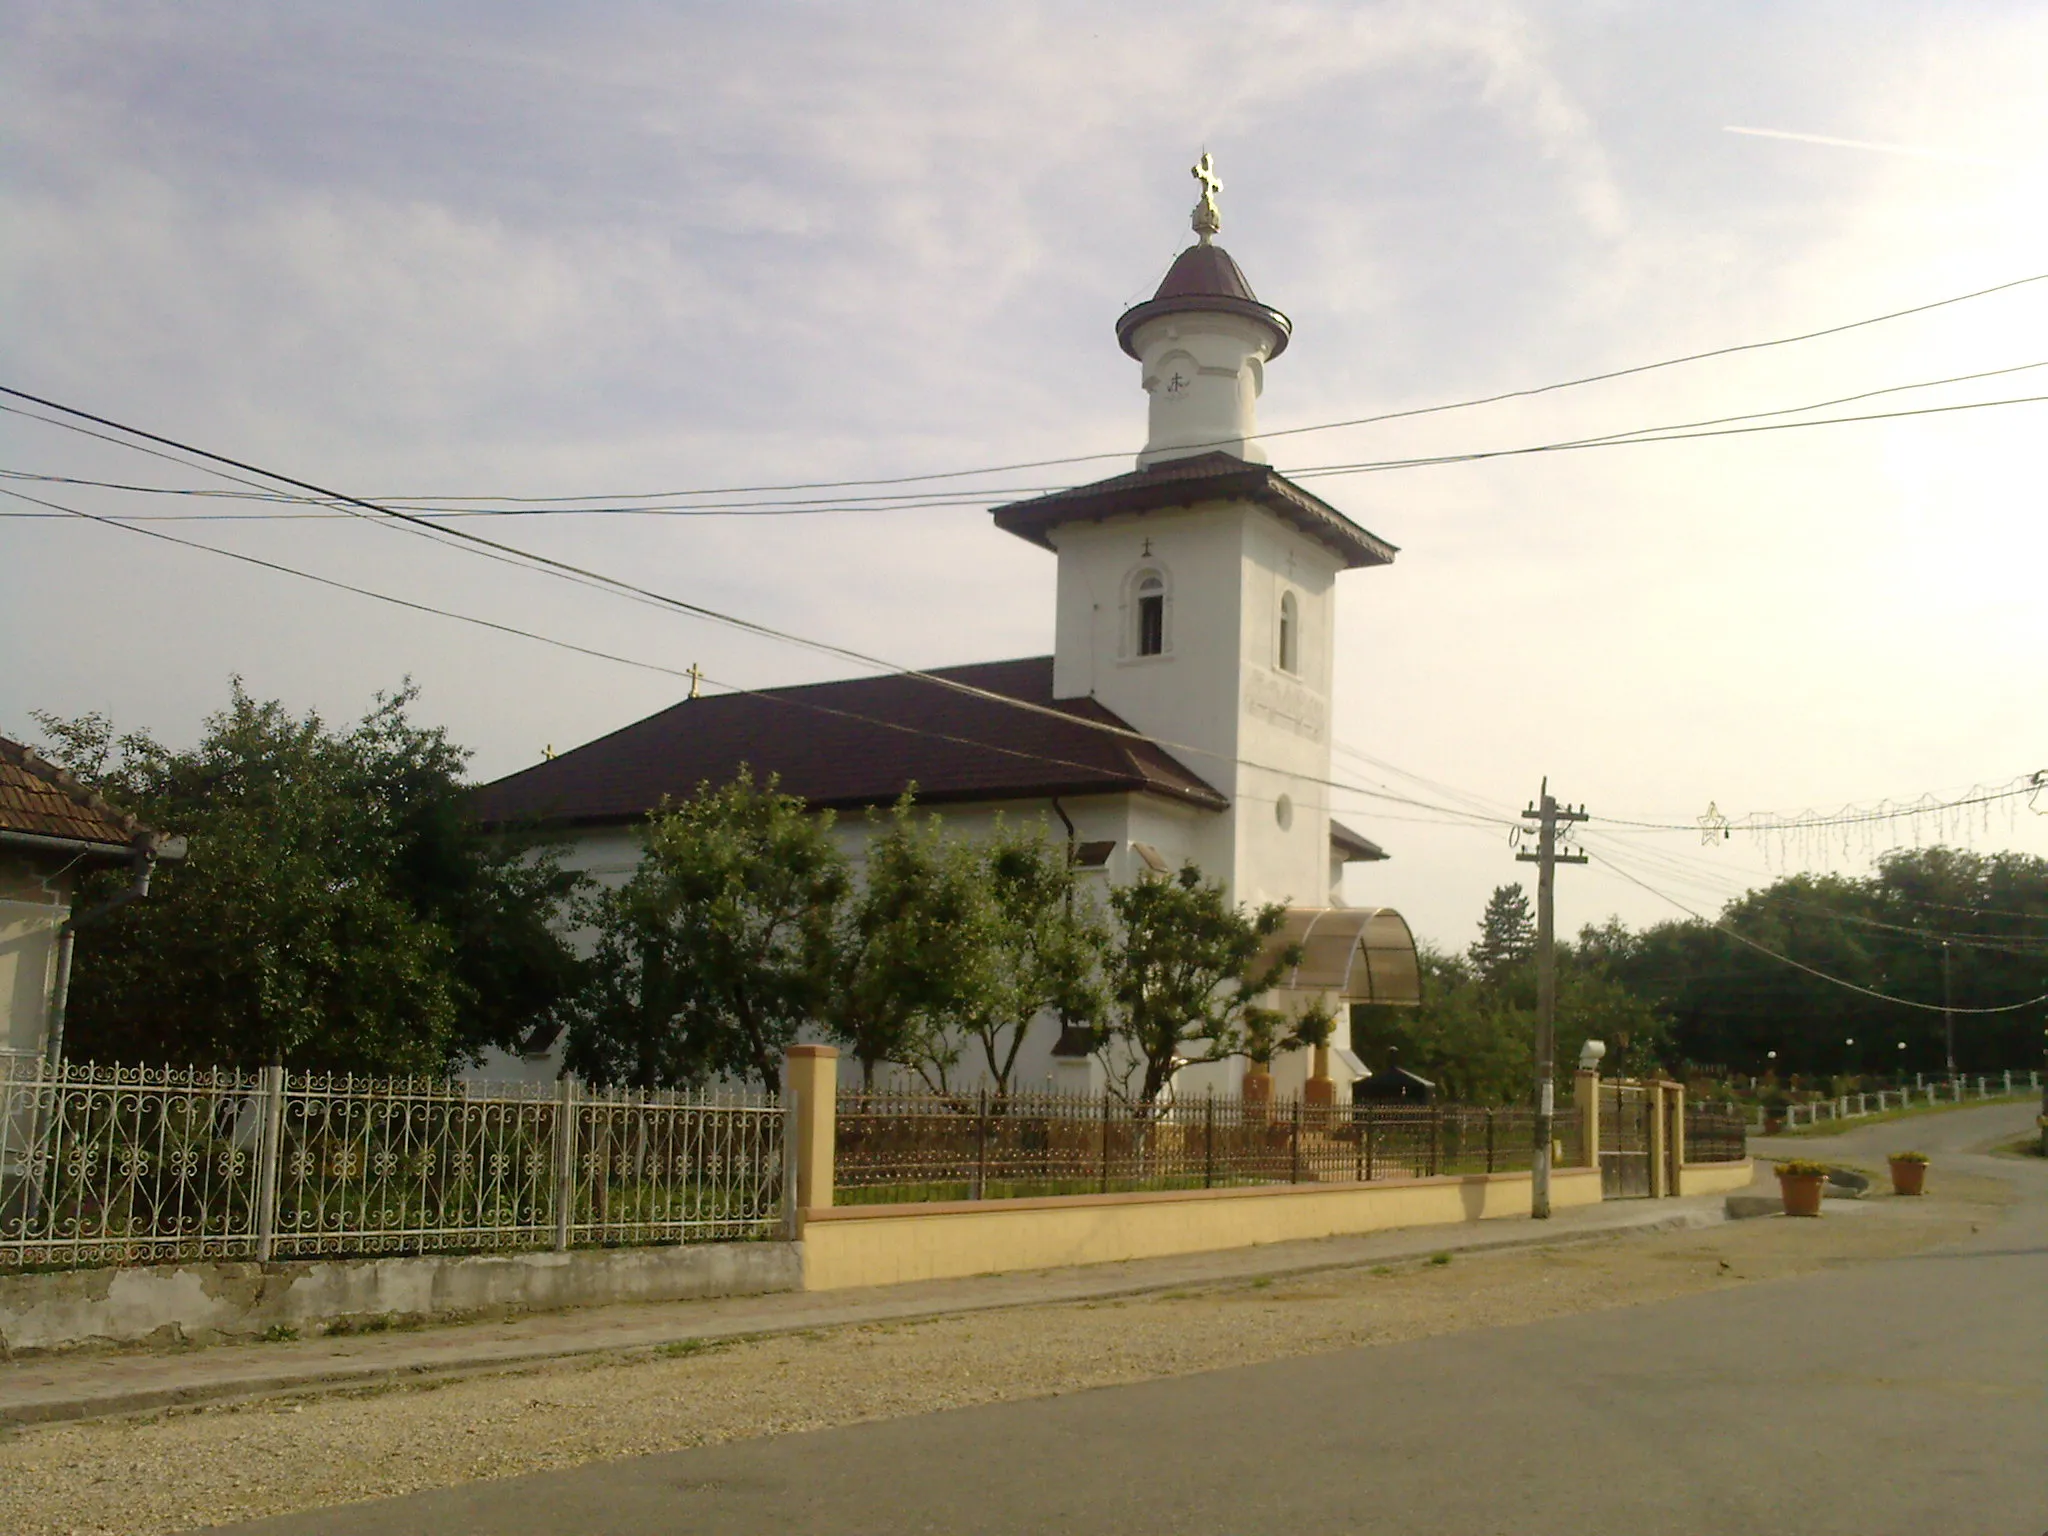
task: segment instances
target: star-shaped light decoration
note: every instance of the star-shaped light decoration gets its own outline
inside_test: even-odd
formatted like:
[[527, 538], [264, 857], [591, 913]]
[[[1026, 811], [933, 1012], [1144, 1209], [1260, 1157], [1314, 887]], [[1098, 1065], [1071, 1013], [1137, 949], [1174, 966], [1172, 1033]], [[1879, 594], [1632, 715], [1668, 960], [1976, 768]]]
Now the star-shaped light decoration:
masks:
[[1711, 845], [1718, 841], [1727, 840], [1732, 837], [1731, 825], [1728, 819], [1718, 811], [1717, 803], [1710, 801], [1707, 812], [1696, 820], [1702, 831], [1702, 845]]

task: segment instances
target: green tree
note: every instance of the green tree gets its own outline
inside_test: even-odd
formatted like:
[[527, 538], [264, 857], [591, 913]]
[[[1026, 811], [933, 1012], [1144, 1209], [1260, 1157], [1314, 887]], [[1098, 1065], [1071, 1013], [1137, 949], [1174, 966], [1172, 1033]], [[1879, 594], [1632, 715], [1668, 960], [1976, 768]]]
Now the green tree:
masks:
[[831, 814], [814, 814], [770, 780], [758, 785], [745, 768], [729, 785], [702, 785], [692, 799], [658, 808], [647, 825], [643, 860], [628, 883], [591, 903], [586, 916], [597, 933], [594, 982], [570, 1028], [566, 1063], [588, 1079], [649, 1087], [689, 1087], [721, 1072], [771, 1085], [779, 1075], [781, 1055], [803, 1025], [819, 1015], [832, 981], [833, 929], [851, 885], [847, 863], [831, 837]]
[[987, 982], [966, 1022], [967, 1033], [979, 1044], [998, 1097], [1007, 1097], [1013, 1088], [1016, 1063], [1031, 1023], [1048, 1012], [1065, 1023], [1098, 1018], [1104, 1002], [1102, 970], [1110, 939], [1107, 926], [1096, 903], [1078, 888], [1067, 847], [1049, 838], [1041, 828], [1017, 828], [1000, 821], [981, 853], [980, 865], [993, 919], [992, 941], [986, 952]]
[[1528, 899], [1520, 883], [1495, 888], [1482, 916], [1480, 934], [1468, 951], [1468, 958], [1481, 980], [1490, 982], [1498, 979], [1508, 968], [1531, 958], [1535, 948], [1535, 927]]
[[915, 1069], [935, 1089], [943, 1092], [961, 1051], [961, 1025], [979, 1014], [993, 985], [996, 914], [984, 883], [980, 857], [972, 845], [947, 834], [939, 817], [918, 817], [908, 793], [895, 805], [889, 824], [867, 842], [864, 878], [857, 893], [841, 906], [833, 925], [829, 978], [821, 1000], [821, 1019], [861, 1065], [864, 1085], [871, 1087], [876, 1069], [887, 1062]]
[[[1399, 1048], [1402, 1064], [1435, 1081], [1446, 1099], [1475, 1104], [1528, 1103], [1533, 1082], [1537, 987], [1534, 960], [1503, 967], [1489, 981], [1468, 961], [1424, 945], [1419, 947], [1424, 998], [1420, 1008], [1361, 1007], [1353, 1011], [1353, 1045], [1372, 1067], [1384, 1066], [1389, 1047]], [[1568, 1075], [1587, 1038], [1603, 1039], [1608, 1045], [1607, 1073], [1654, 1074], [1668, 1045], [1669, 1024], [1655, 1004], [1609, 972], [1607, 956], [1618, 937], [1611, 925], [1591, 931], [1593, 939], [1558, 948], [1557, 1068]]]
[[[188, 859], [159, 870], [150, 896], [79, 932], [67, 1031], [69, 1054], [112, 1060], [255, 1064], [280, 1056], [297, 1067], [364, 1072], [432, 1072], [552, 1028], [581, 980], [581, 967], [551, 922], [579, 882], [531, 841], [487, 835], [466, 813], [465, 750], [409, 717], [417, 693], [409, 683], [344, 731], [248, 696], [236, 679], [228, 708], [209, 718], [195, 748], [171, 749], [144, 732], [117, 734], [105, 716], [38, 716], [56, 761], [152, 826], [188, 837]], [[81, 906], [121, 876], [89, 878]]]
[[1113, 1091], [1129, 1103], [1151, 1106], [1181, 1068], [1245, 1053], [1285, 1026], [1284, 1015], [1259, 1001], [1300, 961], [1300, 945], [1288, 945], [1270, 962], [1261, 958], [1284, 922], [1285, 907], [1270, 903], [1248, 913], [1230, 904], [1220, 884], [1205, 882], [1192, 862], [1171, 879], [1149, 877], [1111, 892], [1110, 902], [1121, 931], [1110, 952], [1107, 969], [1108, 1017], [1098, 1028], [1098, 1056], [1103, 1060]]
[[[2001, 1007], [2048, 993], [2048, 860], [2015, 853], [1980, 854], [1941, 846], [1888, 853], [1868, 877], [1794, 875], [1729, 901], [1714, 924], [1690, 919], [1647, 929], [1615, 970], [1635, 991], [1653, 998], [1675, 1021], [1676, 1045], [1686, 1058], [1749, 1073], [1795, 1074], [1824, 1081], [1840, 1075], [1939, 1072], [1945, 1066], [1943, 947], [1948, 945], [1949, 993], [1958, 1008]], [[1956, 1054], [1961, 1071], [1985, 1071], [2029, 1061], [2039, 1052], [2042, 1008], [1956, 1017]]]

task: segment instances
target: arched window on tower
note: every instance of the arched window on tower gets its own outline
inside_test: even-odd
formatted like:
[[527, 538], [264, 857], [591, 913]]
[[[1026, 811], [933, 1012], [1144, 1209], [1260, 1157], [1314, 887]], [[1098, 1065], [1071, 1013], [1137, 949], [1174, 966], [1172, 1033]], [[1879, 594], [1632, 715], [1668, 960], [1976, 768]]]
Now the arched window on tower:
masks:
[[1291, 590], [1282, 595], [1279, 612], [1277, 640], [1278, 667], [1289, 673], [1299, 673], [1300, 614], [1296, 596]]
[[1132, 654], [1141, 657], [1165, 655], [1168, 639], [1167, 616], [1168, 590], [1164, 575], [1156, 569], [1144, 569], [1135, 574], [1131, 582]]

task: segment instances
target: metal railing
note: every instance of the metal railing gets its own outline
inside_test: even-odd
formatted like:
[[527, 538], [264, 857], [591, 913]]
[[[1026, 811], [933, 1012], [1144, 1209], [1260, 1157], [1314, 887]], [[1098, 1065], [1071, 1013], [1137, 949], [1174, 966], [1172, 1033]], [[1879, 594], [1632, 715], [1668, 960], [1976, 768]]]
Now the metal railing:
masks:
[[535, 1249], [744, 1239], [777, 1235], [786, 1219], [785, 1112], [773, 1098], [595, 1090], [575, 1084], [477, 1084], [445, 1079], [389, 1079], [206, 1069], [46, 1066], [0, 1064], [0, 1266], [75, 1266], [211, 1258], [269, 1258]]
[[1685, 1137], [1684, 1148], [1686, 1161], [1692, 1163], [1739, 1162], [1747, 1156], [1747, 1123], [1742, 1114], [1732, 1106], [1688, 1102], [1685, 1107], [1684, 1126]]
[[[834, 1198], [849, 1204], [991, 1199], [1272, 1184], [1351, 1181], [1526, 1170], [1533, 1161], [1534, 1114], [1527, 1109], [1450, 1106], [1314, 1105], [1297, 1099], [1262, 1102], [1205, 1095], [1152, 1106], [1132, 1106], [1108, 1096], [1047, 1093], [938, 1095], [916, 1092], [844, 1093], [837, 1099]], [[1560, 1113], [1556, 1122], [1563, 1167], [1583, 1161], [1577, 1117]]]

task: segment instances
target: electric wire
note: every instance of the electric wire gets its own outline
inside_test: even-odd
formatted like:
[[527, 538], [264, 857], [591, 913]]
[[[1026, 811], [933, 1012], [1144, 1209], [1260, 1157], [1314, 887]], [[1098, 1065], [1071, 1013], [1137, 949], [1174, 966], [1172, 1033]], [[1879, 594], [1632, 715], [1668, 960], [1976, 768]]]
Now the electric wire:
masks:
[[[1730, 424], [1805, 413], [1887, 395], [1937, 388], [2048, 367], [2048, 359], [1965, 374], [1888, 386], [1794, 406], [1638, 428], [1510, 448], [1296, 468], [1288, 473], [1295, 479], [1328, 478], [1605, 447], [1622, 447], [1801, 427], [1837, 425], [2040, 402], [2048, 396], [2021, 397], [1816, 420], [1735, 427]], [[987, 501], [1058, 492], [1068, 487], [986, 487], [971, 493], [907, 493], [891, 496], [815, 498], [797, 502], [701, 503], [679, 506], [561, 505], [586, 498], [547, 498], [552, 504], [453, 509], [430, 504], [439, 500], [475, 500], [480, 498], [379, 497], [374, 504], [386, 512], [408, 511], [428, 518], [566, 516], [769, 516], [824, 515], [986, 506]], [[325, 508], [319, 513], [238, 514], [245, 518], [299, 519], [353, 515], [331, 495], [317, 497], [152, 486], [0, 470], [0, 476], [83, 485], [134, 493], [274, 501]], [[217, 514], [180, 514], [151, 520], [225, 520]], [[30, 419], [61, 427], [70, 425], [23, 412]], [[527, 499], [508, 497], [499, 500], [517, 503]]]
[[1636, 876], [1606, 856], [1589, 850], [1590, 857], [1623, 879], [1745, 946], [1794, 969], [1835, 986], [1876, 1000], [1925, 1012], [1978, 1016], [2011, 1013], [2048, 1001], [2048, 992], [2019, 1002], [1993, 1007], [1946, 1007], [1888, 994], [1833, 975], [1772, 949], [1745, 935], [1724, 921], [1709, 918]]
[[[576, 644], [534, 631], [404, 598], [251, 555], [73, 508], [0, 485], [0, 494], [33, 503], [56, 512], [215, 555], [396, 606], [520, 637], [589, 657], [610, 661], [697, 682], [709, 682], [730, 694], [738, 694], [850, 720], [888, 730], [1053, 766], [1092, 772], [1100, 766], [905, 723], [791, 696], [788, 690], [757, 690], [689, 671]], [[955, 684], [953, 680], [905, 670], [889, 674], [950, 685], [986, 701], [1026, 708], [1066, 723], [1142, 742], [1200, 753], [1202, 749], [1176, 744], [986, 690]], [[1364, 797], [1463, 817], [1464, 813], [1395, 794], [1385, 789], [1281, 769], [1239, 757], [1235, 764]], [[1221, 759], [1223, 754], [1203, 751], [1203, 755]], [[1470, 825], [1469, 819], [1450, 824]]]
[[[1359, 427], [1505, 402], [1638, 375], [1707, 360], [1807, 342], [1905, 318], [2047, 281], [2048, 272], [2013, 279], [1948, 297], [1784, 337], [1718, 347], [1651, 362], [1488, 395], [1347, 419], [1279, 429], [1260, 434], [1267, 439]], [[655, 492], [551, 497], [527, 497], [430, 495], [391, 499], [427, 501], [527, 501], [535, 503], [595, 500], [616, 502], [661, 500], [688, 497], [893, 486], [1127, 458], [1126, 451], [1108, 451], [919, 474], [750, 485], [734, 485]], [[1220, 448], [1235, 439], [1196, 446]]]

